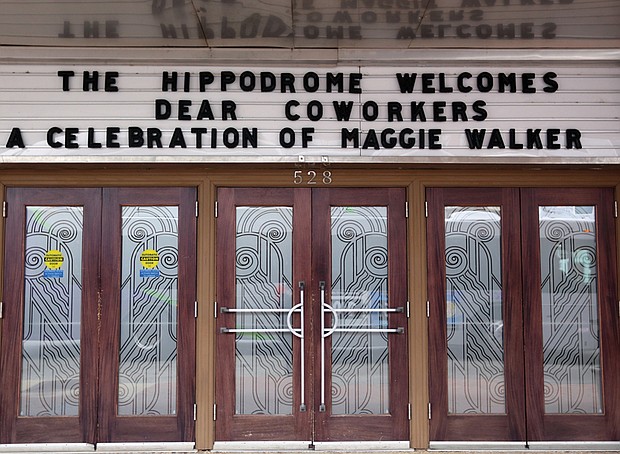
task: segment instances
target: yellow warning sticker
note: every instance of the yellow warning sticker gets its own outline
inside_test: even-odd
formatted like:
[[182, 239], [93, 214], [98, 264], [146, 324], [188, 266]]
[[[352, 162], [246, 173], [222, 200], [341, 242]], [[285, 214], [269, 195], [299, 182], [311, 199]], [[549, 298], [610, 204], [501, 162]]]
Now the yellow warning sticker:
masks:
[[64, 258], [62, 254], [59, 250], [50, 250], [45, 253], [44, 258], [44, 263], [47, 268], [52, 270], [56, 270], [60, 268], [64, 262]]
[[158, 265], [159, 261], [159, 256], [156, 250], [148, 249], [143, 251], [140, 257], [140, 262], [144, 268], [149, 269], [153, 269]]

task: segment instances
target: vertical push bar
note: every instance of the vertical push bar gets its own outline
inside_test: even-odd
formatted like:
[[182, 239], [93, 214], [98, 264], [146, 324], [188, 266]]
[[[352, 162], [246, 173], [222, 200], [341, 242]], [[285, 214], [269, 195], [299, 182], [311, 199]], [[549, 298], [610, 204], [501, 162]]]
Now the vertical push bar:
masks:
[[319, 285], [320, 289], [320, 306], [321, 310], [320, 314], [321, 324], [321, 373], [321, 394], [320, 399], [319, 412], [326, 412], [325, 399], [325, 340], [326, 336], [325, 331], [325, 281], [320, 281]]
[[[299, 288], [300, 302], [292, 307], [288, 312], [286, 321], [287, 323], [287, 330], [293, 335], [300, 339], [300, 347], [301, 351], [300, 356], [300, 394], [301, 392], [300, 401], [300, 406], [299, 411], [304, 413], [307, 409], [305, 401], [305, 347], [304, 324], [305, 289], [305, 283], [301, 280], [299, 283]], [[294, 312], [300, 312], [300, 329], [293, 328], [292, 316]]]
[[300, 407], [299, 412], [306, 412], [305, 395], [305, 339], [304, 322], [305, 292], [305, 285], [304, 281], [299, 281], [300, 305], [300, 337], [301, 359], [300, 357], [301, 364], [300, 368], [301, 376], [300, 378], [301, 382], [301, 392]]

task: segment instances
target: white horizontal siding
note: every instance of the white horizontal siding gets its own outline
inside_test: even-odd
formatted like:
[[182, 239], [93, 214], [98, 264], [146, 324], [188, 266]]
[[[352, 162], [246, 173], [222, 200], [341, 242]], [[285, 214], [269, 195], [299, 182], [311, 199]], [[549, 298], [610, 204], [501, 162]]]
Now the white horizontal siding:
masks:
[[[484, 159], [510, 157], [559, 158], [577, 161], [582, 158], [620, 158], [620, 69], [609, 67], [574, 68], [546, 66], [474, 66], [470, 67], [414, 66], [402, 67], [263, 68], [216, 67], [200, 66], [163, 67], [119, 65], [109, 66], [0, 65], [0, 158], [23, 156], [82, 161], [88, 158], [105, 160], [107, 156], [118, 156], [139, 161], [147, 157], [157, 158], [231, 156], [266, 159], [306, 155], [322, 155], [334, 158], [353, 156], [365, 161], [371, 157], [396, 158], [426, 157], [431, 159], [458, 156]], [[496, 73], [536, 73], [536, 93], [499, 93], [495, 90], [482, 94], [475, 88], [469, 93], [422, 93], [418, 84], [414, 93], [400, 93], [395, 73], [445, 74], [447, 85], [456, 87], [455, 76], [466, 71], [476, 75], [482, 72]], [[371, 148], [341, 147], [341, 128], [359, 129], [364, 137], [368, 130], [403, 129], [441, 129], [441, 149], [391, 147]], [[559, 129], [561, 149], [469, 149], [464, 129], [500, 129], [505, 137], [512, 128], [520, 138], [530, 129]], [[258, 75], [267, 70], [278, 76], [284, 72], [294, 73], [296, 80], [297, 93], [280, 93], [279, 84], [275, 92], [261, 93], [259, 88], [245, 93], [235, 83], [225, 92], [220, 91], [220, 71], [233, 71], [237, 76], [246, 69]], [[344, 73], [346, 82], [350, 73], [362, 73], [361, 94], [346, 93], [327, 93], [324, 87], [314, 93], [305, 93], [300, 82], [308, 71], [319, 73], [322, 88], [326, 72]], [[211, 127], [220, 133], [227, 128], [258, 128], [258, 148], [227, 148], [222, 145], [215, 149], [210, 148]], [[128, 148], [127, 127], [157, 128], [162, 131], [163, 149]], [[46, 143], [46, 133], [52, 127], [80, 129], [79, 149], [51, 148]], [[161, 83], [163, 71], [193, 74], [191, 92], [162, 92]], [[314, 128], [312, 140], [305, 149], [300, 146], [300, 136], [293, 148], [281, 148], [278, 137], [282, 128]], [[85, 139], [88, 129], [94, 128], [96, 141], [104, 143], [106, 127], [120, 127], [119, 141], [121, 148], [88, 148]], [[83, 70], [100, 72], [100, 92], [83, 92], [81, 86]], [[172, 117], [165, 120], [155, 120], [155, 99], [165, 99], [175, 104]], [[333, 101], [355, 103], [349, 121], [336, 121]], [[564, 134], [567, 129], [579, 129], [583, 149], [564, 149]], [[196, 74], [200, 71], [212, 71], [217, 79], [205, 92], [198, 91]], [[118, 92], [103, 92], [103, 76], [106, 71], [118, 71]], [[26, 149], [5, 147], [12, 128], [19, 128], [26, 143]], [[308, 120], [305, 107], [312, 101], [320, 101], [325, 111], [320, 121]], [[175, 127], [183, 129], [188, 148], [167, 148]], [[221, 120], [221, 104], [223, 100], [235, 101], [237, 120]], [[365, 121], [360, 111], [366, 101], [378, 104], [379, 116], [375, 121]], [[542, 77], [547, 71], [556, 73], [557, 92], [544, 93]], [[177, 100], [191, 100], [190, 120], [177, 120]], [[74, 70], [76, 75], [71, 82], [71, 91], [63, 92], [58, 70]], [[452, 103], [465, 103], [468, 121], [452, 121]], [[215, 120], [195, 118], [202, 100], [209, 100]], [[403, 121], [388, 121], [388, 103], [401, 103]], [[411, 121], [411, 103], [423, 103], [427, 121]], [[302, 117], [297, 121], [286, 120], [284, 106], [291, 99], [301, 104], [293, 110]], [[433, 106], [435, 102], [445, 103], [446, 121], [433, 122]], [[472, 103], [483, 100], [487, 118], [483, 121], [475, 121]], [[190, 128], [209, 128], [203, 139], [203, 148], [197, 149]], [[179, 88], [184, 87], [180, 77]]]

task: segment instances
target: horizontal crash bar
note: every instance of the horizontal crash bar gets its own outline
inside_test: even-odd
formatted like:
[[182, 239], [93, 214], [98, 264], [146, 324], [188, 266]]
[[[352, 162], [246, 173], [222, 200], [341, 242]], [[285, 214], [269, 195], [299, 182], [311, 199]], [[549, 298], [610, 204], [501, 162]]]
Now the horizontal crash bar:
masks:
[[390, 329], [389, 328], [385, 329], [373, 329], [351, 328], [345, 328], [327, 329], [327, 331], [334, 332], [349, 332], [372, 333], [390, 333], [403, 334], [404, 330], [403, 326], [398, 328]]
[[366, 313], [380, 312], [395, 313], [404, 313], [404, 307], [398, 307], [396, 308], [366, 308], [352, 309], [334, 308], [329, 310], [335, 312]]
[[241, 329], [221, 328], [220, 331], [222, 333], [276, 333], [280, 332], [287, 333], [292, 333], [288, 328], [276, 329], [263, 329], [255, 328]]
[[[235, 308], [221, 307], [220, 310], [221, 313], [287, 313], [291, 311], [291, 309], [278, 309], [264, 308], [266, 309], [258, 308]], [[299, 312], [301, 309], [296, 309], [292, 312]]]

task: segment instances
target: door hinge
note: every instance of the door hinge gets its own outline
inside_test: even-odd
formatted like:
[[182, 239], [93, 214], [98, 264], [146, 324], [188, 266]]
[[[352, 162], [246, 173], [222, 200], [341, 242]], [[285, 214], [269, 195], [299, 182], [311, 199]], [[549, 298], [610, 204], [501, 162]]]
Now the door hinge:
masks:
[[412, 412], [411, 403], [408, 403], [408, 420], [411, 420], [412, 416]]
[[195, 402], [193, 412], [193, 420], [196, 421], [197, 419], [197, 405]]
[[428, 405], [428, 419], [430, 420], [432, 419], [431, 404], [430, 402]]
[[217, 417], [217, 404], [214, 403], [213, 406], [213, 421], [216, 421]]
[[195, 203], [195, 217], [198, 218], [199, 216], [199, 203], [197, 200]]
[[409, 202], [405, 202], [405, 217], [408, 218], [409, 218]]
[[430, 318], [430, 301], [427, 300], [426, 305], [426, 314], [427, 318]]
[[428, 218], [428, 203], [429, 202], [425, 201], [425, 218]]
[[194, 306], [194, 317], [197, 318], [198, 314], [198, 305], [197, 301], [195, 301]]
[[217, 301], [214, 301], [214, 318], [217, 319], [218, 315], [218, 305]]
[[2, 210], [2, 214], [3, 218], [6, 218], [7, 216], [7, 202], [5, 201], [3, 201]]
[[218, 218], [218, 201], [215, 201], [214, 204], [214, 217], [217, 218]]
[[618, 216], [618, 202], [616, 201], [614, 201], [614, 215], [616, 219]]
[[3, 317], [3, 302], [0, 302], [0, 319], [4, 318]]
[[408, 300], [406, 303], [406, 314], [407, 318], [410, 318], [410, 303]]

